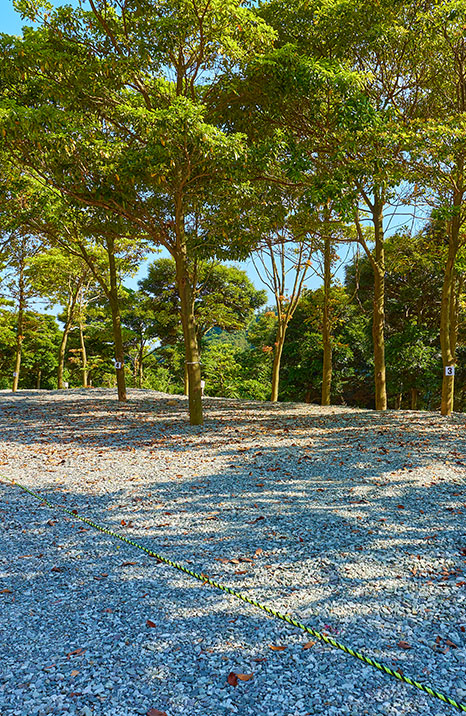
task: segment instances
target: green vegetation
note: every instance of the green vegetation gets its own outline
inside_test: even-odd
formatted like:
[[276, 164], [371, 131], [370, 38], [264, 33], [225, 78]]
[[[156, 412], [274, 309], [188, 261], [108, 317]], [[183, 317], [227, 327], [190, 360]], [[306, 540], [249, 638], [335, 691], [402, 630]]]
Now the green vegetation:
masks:
[[[257, 4], [235, 0], [92, 1], [90, 8], [54, 7], [36, 0], [17, 0], [16, 6], [26, 23], [22, 36], [0, 36], [0, 385], [11, 388], [116, 385], [120, 402], [126, 400], [126, 384], [188, 394], [191, 424], [202, 424], [202, 379], [208, 394], [238, 398], [340, 402], [376, 408], [440, 409], [443, 415], [466, 408], [466, 229], [466, 52], [464, 44], [466, 0], [438, 2], [268, 0]], [[137, 290], [128, 283], [148, 254], [161, 249], [166, 255], [152, 264]], [[254, 286], [242, 270], [229, 264], [248, 259], [253, 262], [269, 294]], [[38, 311], [38, 302], [59, 308], [59, 321]], [[311, 277], [320, 277], [323, 286], [311, 291], [306, 284]]]

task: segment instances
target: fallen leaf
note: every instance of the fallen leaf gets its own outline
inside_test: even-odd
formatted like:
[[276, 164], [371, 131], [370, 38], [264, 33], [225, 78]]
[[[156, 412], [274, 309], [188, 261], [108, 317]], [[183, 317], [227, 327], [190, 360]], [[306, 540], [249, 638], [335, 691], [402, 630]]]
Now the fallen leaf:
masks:
[[54, 572], [61, 572], [62, 570], [62, 568], [55, 566], [51, 568], [51, 571]]
[[136, 565], [137, 563], [138, 562], [133, 562], [130, 561], [122, 563], [121, 567]]
[[403, 649], [408, 650], [406, 649], [411, 649], [412, 647], [410, 644], [404, 641], [400, 641], [399, 643], [398, 641], [398, 646]]
[[227, 677], [227, 683], [232, 686], [236, 687], [238, 683], [238, 679], [236, 674], [234, 672], [230, 672]]
[[70, 676], [71, 674], [71, 678], [72, 677], [79, 675], [80, 672], [77, 670], [72, 670]]
[[287, 647], [285, 646], [281, 646], [269, 645], [270, 648], [275, 651], [281, 651], [286, 650]]
[[145, 716], [167, 716], [166, 712], [163, 712], [157, 709], [153, 708], [151, 708], [147, 713], [147, 715]]
[[258, 556], [263, 553], [263, 549], [262, 548], [258, 548], [257, 550], [256, 548], [255, 555], [257, 555]]
[[399, 504], [398, 506], [397, 504], [397, 508], [400, 509], [405, 509], [404, 505]]
[[458, 645], [453, 642], [448, 638], [446, 640], [445, 638], [445, 643], [449, 646], [453, 648], [458, 648]]
[[2, 589], [4, 590], [0, 590], [0, 593], [12, 593], [12, 590], [6, 589]]
[[149, 627], [156, 628], [157, 625], [155, 623], [150, 620], [146, 620], [146, 626]]
[[306, 649], [308, 649], [315, 645], [316, 642], [314, 641], [309, 641], [301, 648]]
[[236, 674], [237, 678], [242, 681], [248, 681], [253, 678], [254, 674]]
[[84, 648], [78, 648], [66, 654], [66, 656], [68, 659], [73, 655], [78, 655], [83, 653], [87, 650]]

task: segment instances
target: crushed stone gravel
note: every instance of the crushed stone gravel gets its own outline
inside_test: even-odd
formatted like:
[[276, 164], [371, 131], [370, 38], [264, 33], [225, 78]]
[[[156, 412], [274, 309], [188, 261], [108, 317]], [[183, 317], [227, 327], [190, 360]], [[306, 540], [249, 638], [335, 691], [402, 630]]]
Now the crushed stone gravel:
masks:
[[[309, 636], [227, 595], [146, 557], [143, 553], [43, 505], [1, 478], [10, 477], [60, 504], [300, 620], [458, 700], [466, 703], [466, 416], [460, 413], [447, 418], [431, 412], [391, 411], [383, 413], [346, 407], [270, 403], [204, 398], [205, 426], [189, 426], [185, 398], [144, 390], [130, 390], [128, 403], [118, 404], [111, 389], [0, 392], [0, 712], [4, 716], [133, 716], [161, 712], [171, 716], [311, 716], [444, 715], [456, 710], [319, 642], [309, 644]], [[234, 686], [226, 681], [230, 672], [251, 676]]]

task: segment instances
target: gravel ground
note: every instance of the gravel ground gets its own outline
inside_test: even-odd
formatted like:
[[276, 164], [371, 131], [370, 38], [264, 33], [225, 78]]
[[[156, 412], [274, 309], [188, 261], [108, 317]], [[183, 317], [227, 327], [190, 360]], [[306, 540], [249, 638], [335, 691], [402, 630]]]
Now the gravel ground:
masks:
[[[205, 426], [189, 426], [184, 397], [133, 389], [127, 403], [120, 406], [109, 389], [54, 392], [28, 391], [0, 394], [0, 713], [4, 716], [77, 715], [127, 716], [165, 713], [169, 716], [265, 716], [447, 714], [456, 710], [330, 647], [234, 598], [146, 557], [143, 553], [43, 505], [1, 477], [14, 478], [52, 500], [264, 602], [466, 703], [466, 484], [466, 415], [444, 418], [431, 412], [391, 411], [382, 414], [353, 408], [255, 402], [205, 398]], [[226, 682], [230, 672], [252, 676], [234, 686]]]

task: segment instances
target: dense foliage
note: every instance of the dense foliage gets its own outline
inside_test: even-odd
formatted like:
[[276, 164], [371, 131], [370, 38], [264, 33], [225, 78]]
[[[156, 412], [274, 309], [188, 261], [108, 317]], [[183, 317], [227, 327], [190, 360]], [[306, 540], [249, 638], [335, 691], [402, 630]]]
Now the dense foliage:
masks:
[[[244, 398], [340, 402], [377, 408], [440, 408], [443, 414], [465, 409], [466, 181], [466, 0], [424, 1], [269, 0], [261, 3], [232, 0], [93, 0], [90, 5], [53, 7], [35, 0], [17, 0], [16, 6], [27, 25], [20, 36], [0, 34], [0, 385], [17, 388], [116, 385], [119, 400], [126, 401], [126, 384], [188, 394], [191, 424], [202, 424], [202, 380], [208, 394]], [[249, 258], [259, 267], [269, 298], [233, 262]], [[153, 262], [137, 289], [129, 282], [146, 256], [162, 247], [166, 257]], [[320, 275], [323, 286], [310, 291], [305, 279]], [[339, 255], [349, 251], [343, 280]], [[40, 309], [56, 308], [57, 320]]]

